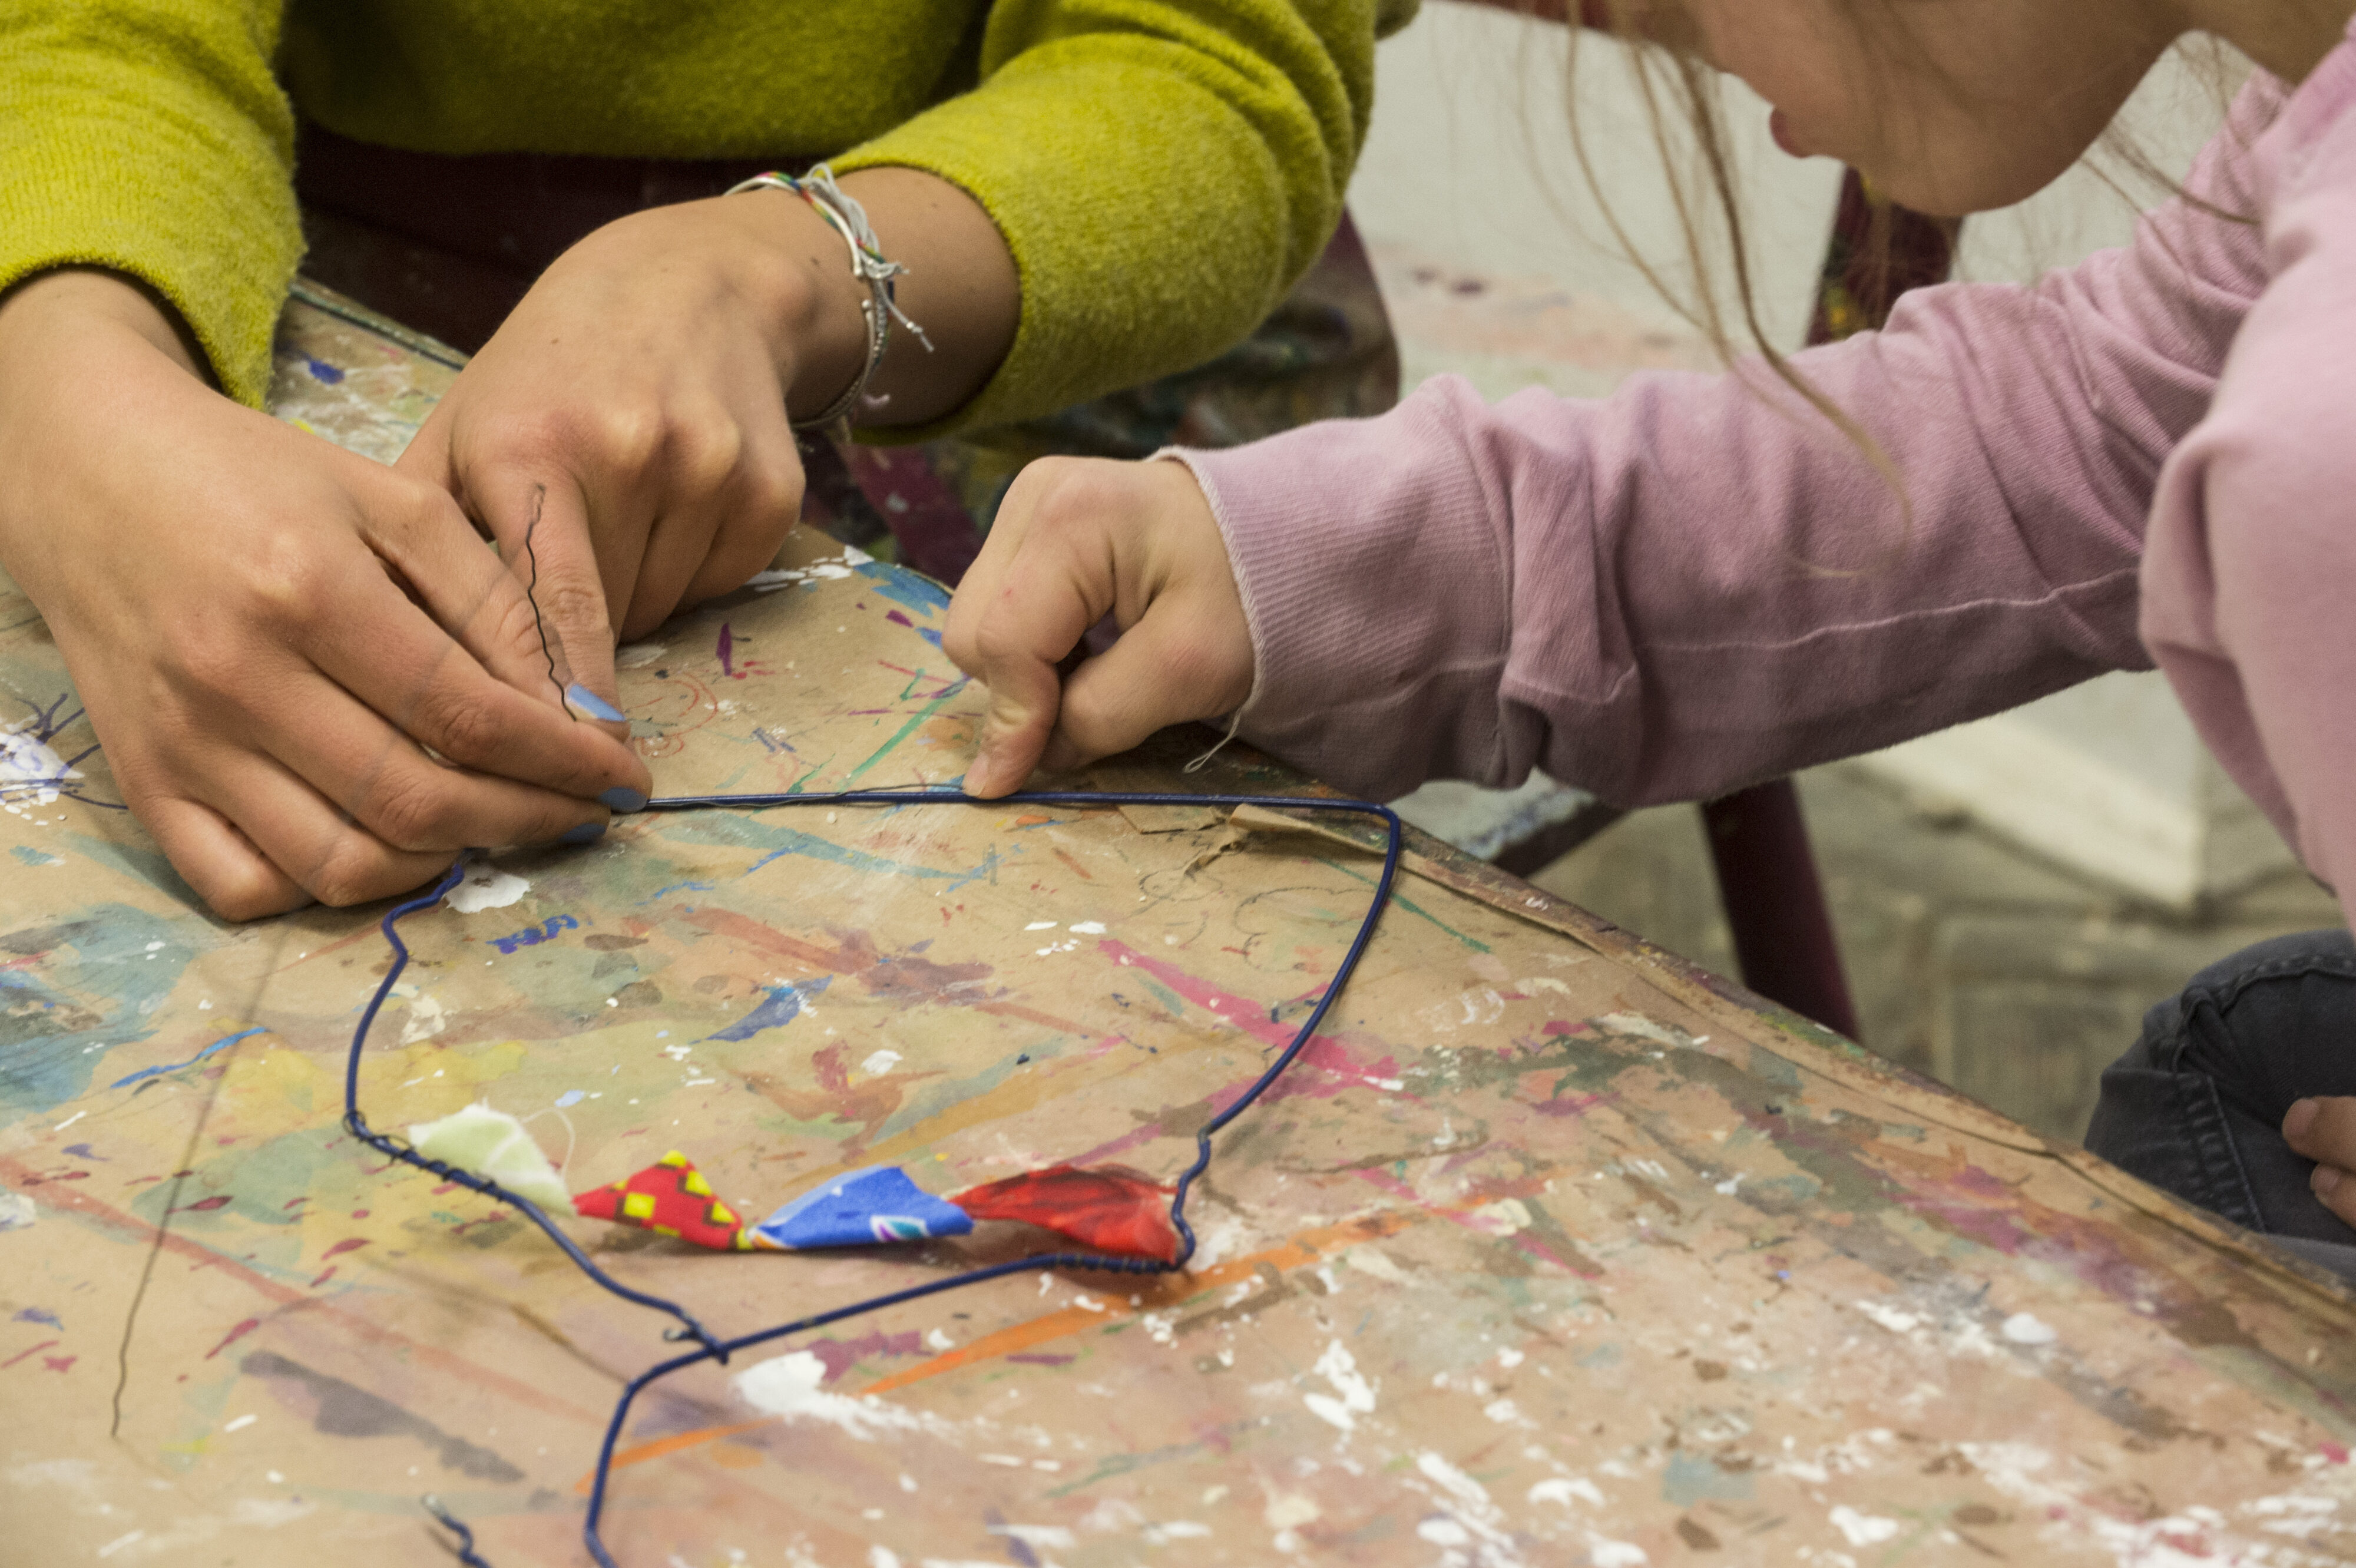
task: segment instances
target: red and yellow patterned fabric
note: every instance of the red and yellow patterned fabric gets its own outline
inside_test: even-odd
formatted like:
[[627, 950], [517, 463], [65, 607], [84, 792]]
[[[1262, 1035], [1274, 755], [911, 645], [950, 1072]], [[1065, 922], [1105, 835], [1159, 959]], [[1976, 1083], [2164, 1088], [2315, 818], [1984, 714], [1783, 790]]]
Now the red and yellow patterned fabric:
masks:
[[582, 1216], [633, 1225], [718, 1251], [755, 1250], [758, 1244], [750, 1237], [741, 1218], [715, 1195], [694, 1164], [680, 1152], [673, 1151], [626, 1179], [573, 1197], [574, 1210]]

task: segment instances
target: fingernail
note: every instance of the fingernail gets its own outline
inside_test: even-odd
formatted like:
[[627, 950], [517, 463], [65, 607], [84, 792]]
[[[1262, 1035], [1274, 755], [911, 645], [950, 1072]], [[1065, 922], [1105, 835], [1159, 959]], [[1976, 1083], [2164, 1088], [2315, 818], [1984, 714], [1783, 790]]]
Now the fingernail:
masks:
[[2342, 1174], [2338, 1168], [2329, 1165], [2319, 1165], [2315, 1168], [2310, 1180], [2311, 1188], [2318, 1197], [2327, 1197], [2335, 1189], [2341, 1180]]
[[605, 823], [594, 822], [580, 823], [562, 834], [558, 842], [569, 845], [579, 845], [595, 842], [603, 837], [607, 831]]
[[967, 795], [980, 795], [989, 788], [994, 776], [992, 754], [985, 748], [978, 753], [960, 781], [960, 788]]
[[564, 699], [567, 706], [585, 717], [603, 722], [627, 722], [625, 714], [586, 686], [577, 682], [565, 687]]
[[2319, 1101], [2313, 1098], [2304, 1098], [2295, 1102], [2286, 1114], [2282, 1126], [2283, 1134], [2287, 1140], [2296, 1141], [2303, 1136], [2315, 1119], [2319, 1110]]
[[618, 786], [603, 792], [599, 798], [601, 802], [616, 813], [625, 814], [636, 813], [645, 809], [648, 797], [635, 789]]

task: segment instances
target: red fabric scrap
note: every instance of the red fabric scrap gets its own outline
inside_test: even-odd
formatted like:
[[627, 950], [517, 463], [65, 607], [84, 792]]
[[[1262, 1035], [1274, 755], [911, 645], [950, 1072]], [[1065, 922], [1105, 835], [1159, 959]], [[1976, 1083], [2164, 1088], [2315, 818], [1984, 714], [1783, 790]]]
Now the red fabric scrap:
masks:
[[1059, 1165], [992, 1182], [951, 1196], [947, 1199], [978, 1219], [1008, 1219], [1034, 1224], [1097, 1251], [1173, 1261], [1180, 1242], [1168, 1215], [1173, 1188], [1158, 1186], [1141, 1173], [1119, 1165], [1086, 1169]]
[[627, 1178], [573, 1197], [574, 1210], [582, 1216], [634, 1225], [713, 1250], [754, 1250], [742, 1219], [719, 1198], [691, 1160], [675, 1151]]

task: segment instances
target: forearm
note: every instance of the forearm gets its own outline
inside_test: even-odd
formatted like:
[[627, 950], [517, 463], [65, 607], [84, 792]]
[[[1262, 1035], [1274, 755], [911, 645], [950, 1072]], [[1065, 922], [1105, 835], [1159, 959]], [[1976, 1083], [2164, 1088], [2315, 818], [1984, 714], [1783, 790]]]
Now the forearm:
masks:
[[[895, 283], [895, 302], [932, 347], [895, 322], [856, 424], [903, 426], [937, 419], [968, 402], [998, 367], [1012, 341], [1020, 311], [1020, 286], [1011, 254], [988, 214], [966, 193], [937, 176], [913, 169], [878, 166], [846, 177], [841, 188], [864, 207], [886, 257], [908, 269]], [[664, 210], [739, 247], [734, 273], [771, 325], [771, 348], [789, 413], [797, 420], [810, 418], [832, 404], [861, 372], [867, 356], [870, 291], [851, 272], [846, 242], [809, 203], [790, 192], [766, 188]]]

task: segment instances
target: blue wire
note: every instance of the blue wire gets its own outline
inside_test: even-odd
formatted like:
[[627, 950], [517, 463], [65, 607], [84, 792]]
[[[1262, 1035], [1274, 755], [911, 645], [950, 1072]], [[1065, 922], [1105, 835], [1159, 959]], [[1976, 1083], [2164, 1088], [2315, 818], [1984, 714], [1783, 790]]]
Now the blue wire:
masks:
[[[1379, 818], [1386, 829], [1385, 860], [1366, 915], [1323, 995], [1282, 1052], [1237, 1099], [1198, 1128], [1196, 1156], [1174, 1184], [1169, 1216], [1181, 1244], [1170, 1260], [1063, 1251], [1034, 1254], [957, 1273], [733, 1338], [717, 1338], [681, 1305], [623, 1284], [600, 1269], [537, 1205], [492, 1180], [417, 1154], [406, 1142], [371, 1130], [358, 1108], [360, 1057], [376, 1017], [411, 959], [395, 922], [437, 903], [462, 880], [469, 854], [462, 854], [434, 889], [389, 910], [380, 924], [394, 959], [356, 1026], [346, 1076], [344, 1124], [353, 1136], [389, 1156], [516, 1208], [540, 1227], [591, 1280], [616, 1296], [677, 1318], [666, 1339], [693, 1341], [700, 1347], [649, 1368], [626, 1384], [600, 1444], [584, 1528], [584, 1541], [601, 1568], [618, 1568], [599, 1532], [616, 1444], [638, 1392], [665, 1376], [710, 1359], [725, 1365], [733, 1354], [795, 1334], [921, 1298], [1020, 1273], [1065, 1267], [1144, 1276], [1182, 1272], [1198, 1247], [1183, 1211], [1191, 1187], [1212, 1161], [1212, 1137], [1256, 1102], [1300, 1055], [1343, 992], [1368, 946], [1390, 896], [1404, 841], [1400, 819], [1387, 806], [1374, 802], [1282, 796], [1210, 795], [1153, 792], [1025, 791], [983, 800], [953, 789], [917, 788], [790, 794], [685, 796], [651, 799], [644, 809], [658, 812], [723, 807], [752, 811], [777, 806], [954, 804], [971, 807], [1171, 805], [1355, 813]], [[474, 1551], [472, 1531], [429, 1498], [428, 1511], [461, 1537], [460, 1561], [470, 1568], [489, 1568]]]

